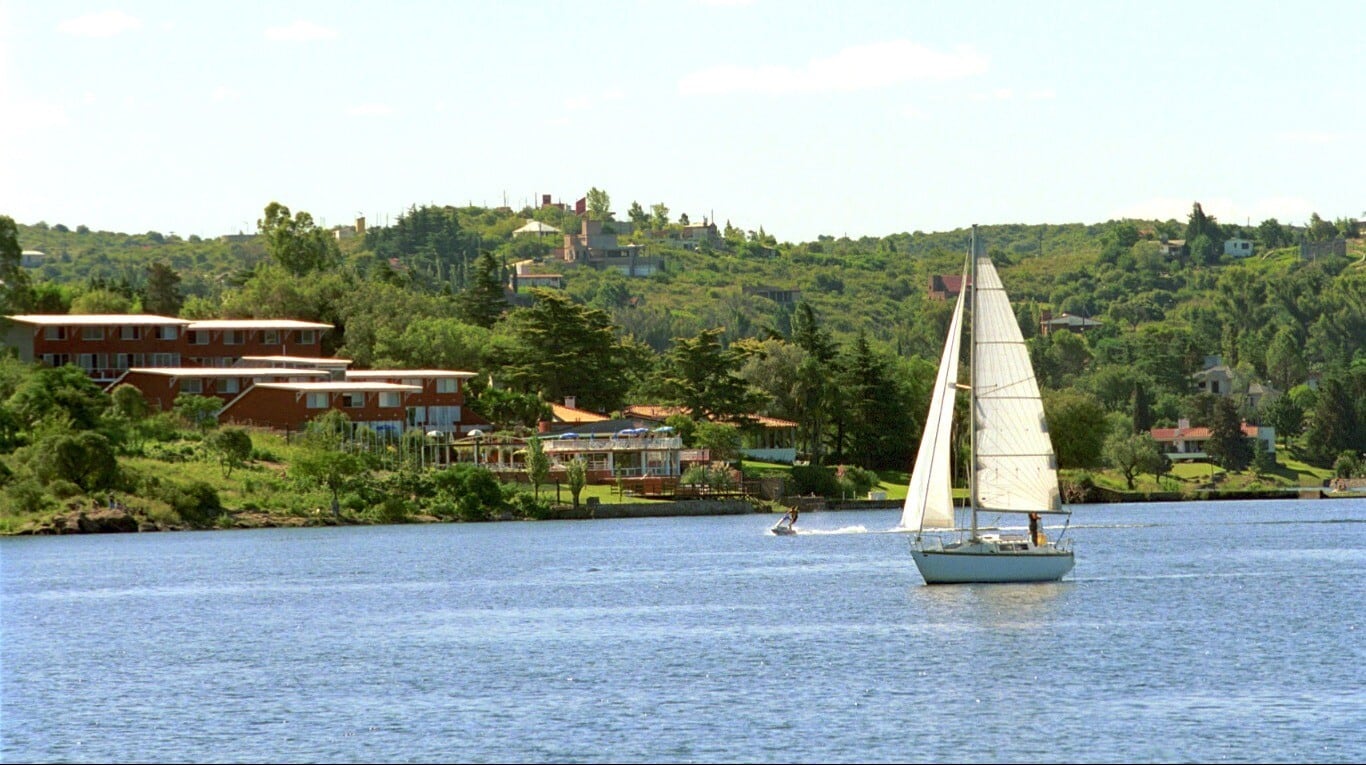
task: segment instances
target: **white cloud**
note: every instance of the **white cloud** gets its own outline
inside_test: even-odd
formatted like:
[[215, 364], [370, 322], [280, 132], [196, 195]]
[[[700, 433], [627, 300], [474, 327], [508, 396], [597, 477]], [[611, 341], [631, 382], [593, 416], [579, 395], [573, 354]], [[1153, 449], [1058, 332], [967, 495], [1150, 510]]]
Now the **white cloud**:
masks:
[[58, 31], [78, 37], [101, 38], [113, 37], [127, 31], [139, 29], [142, 25], [141, 20], [120, 11], [106, 11], [106, 12], [90, 14], [63, 21], [58, 24]]
[[348, 116], [359, 117], [381, 117], [393, 115], [394, 111], [390, 105], [379, 103], [366, 103], [352, 106], [345, 111]]
[[263, 34], [268, 40], [292, 42], [337, 38], [337, 30], [302, 20], [297, 20], [290, 25], [283, 27], [268, 27]]
[[877, 89], [915, 80], [940, 80], [957, 79], [983, 73], [988, 69], [989, 59], [969, 47], [959, 46], [951, 52], [941, 52], [906, 41], [891, 41], [848, 48], [829, 57], [809, 61], [804, 67], [796, 69], [783, 66], [720, 66], [685, 75], [678, 82], [679, 92], [686, 95], [697, 95], [745, 92], [778, 93], [848, 91]]
[[214, 88], [211, 95], [211, 99], [215, 102], [223, 102], [240, 100], [240, 92], [228, 86], [221, 85]]

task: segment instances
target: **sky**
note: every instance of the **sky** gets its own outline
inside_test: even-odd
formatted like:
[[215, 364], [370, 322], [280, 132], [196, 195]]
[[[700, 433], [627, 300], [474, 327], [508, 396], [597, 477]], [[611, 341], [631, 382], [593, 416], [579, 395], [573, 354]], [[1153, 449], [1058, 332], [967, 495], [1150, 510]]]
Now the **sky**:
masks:
[[1095, 223], [1126, 217], [1186, 221], [1195, 203], [1222, 223], [1306, 224], [1310, 218], [1366, 218], [1366, 53], [1366, 2], [1039, 0], [840, 0], [499, 0], [268, 2], [0, 0], [0, 212], [23, 224], [85, 225], [94, 230], [208, 236], [253, 231], [271, 201], [310, 215], [318, 225], [391, 225], [414, 205], [528, 206], [550, 198], [571, 205], [592, 187], [608, 193], [616, 217], [623, 220], [632, 203], [773, 235], [782, 242], [956, 230], [969, 225]]

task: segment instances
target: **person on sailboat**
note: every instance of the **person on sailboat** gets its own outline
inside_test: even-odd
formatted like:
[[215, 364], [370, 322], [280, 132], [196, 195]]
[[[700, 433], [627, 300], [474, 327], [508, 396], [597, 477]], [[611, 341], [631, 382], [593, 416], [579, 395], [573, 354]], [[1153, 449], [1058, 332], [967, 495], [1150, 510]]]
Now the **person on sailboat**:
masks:
[[1040, 528], [1040, 514], [1031, 512], [1028, 516], [1029, 520], [1029, 529], [1031, 542], [1037, 547], [1041, 547], [1045, 544], [1046, 539]]

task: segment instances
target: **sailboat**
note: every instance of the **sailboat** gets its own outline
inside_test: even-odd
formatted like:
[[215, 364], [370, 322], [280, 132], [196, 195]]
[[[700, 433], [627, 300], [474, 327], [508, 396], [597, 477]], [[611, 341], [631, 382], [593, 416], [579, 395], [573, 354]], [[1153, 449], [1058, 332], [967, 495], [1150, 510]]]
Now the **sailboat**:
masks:
[[[914, 532], [911, 554], [926, 584], [1032, 582], [1057, 581], [1074, 568], [1074, 557], [1069, 540], [1048, 541], [1040, 520], [1043, 515], [1070, 515], [1060, 501], [1055, 458], [1044, 415], [1042, 401], [1026, 345], [995, 266], [980, 247], [974, 225], [962, 283], [945, 341], [924, 431], [908, 487], [899, 527]], [[970, 400], [970, 451], [967, 508], [956, 510], [952, 495], [951, 446], [957, 393], [966, 389]], [[1030, 534], [1008, 534], [983, 528], [978, 518], [985, 515], [1025, 515], [1029, 521]], [[965, 315], [968, 310], [969, 374], [966, 385], [958, 382]], [[966, 516], [967, 527], [957, 522], [959, 514]]]

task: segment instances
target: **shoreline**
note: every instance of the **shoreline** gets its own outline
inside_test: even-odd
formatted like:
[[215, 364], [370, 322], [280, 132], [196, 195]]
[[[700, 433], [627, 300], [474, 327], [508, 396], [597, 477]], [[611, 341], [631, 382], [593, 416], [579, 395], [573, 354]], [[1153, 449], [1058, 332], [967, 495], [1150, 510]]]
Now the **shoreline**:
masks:
[[[274, 514], [258, 511], [227, 511], [214, 526], [201, 528], [184, 525], [160, 525], [140, 511], [123, 506], [100, 506], [70, 509], [0, 536], [51, 536], [98, 533], [145, 533], [187, 531], [219, 531], [270, 528], [387, 525], [345, 516], [335, 518], [328, 514], [308, 516]], [[583, 503], [577, 507], [557, 505], [551, 517], [533, 519], [514, 516], [509, 513], [484, 521], [457, 521], [426, 515], [415, 515], [406, 520], [408, 524], [564, 521], [733, 515], [779, 515], [779, 509], [761, 508], [748, 500], [738, 499], [721, 500], [691, 499], [668, 502], [630, 503]], [[1098, 504], [1284, 499], [1366, 499], [1366, 492], [1358, 490], [1342, 491], [1313, 487], [1273, 491], [1201, 491], [1192, 494], [1130, 495], [1119, 492], [1105, 492], [1106, 497], [1089, 497], [1087, 501], [1068, 504]], [[798, 505], [802, 514], [902, 508], [903, 499], [833, 500], [820, 497], [795, 497], [786, 499]]]

